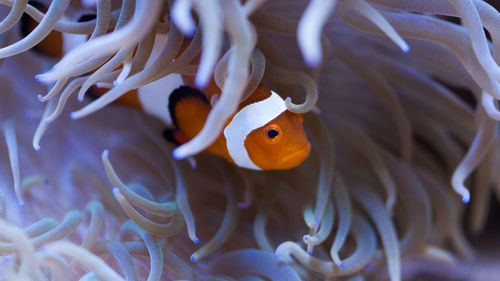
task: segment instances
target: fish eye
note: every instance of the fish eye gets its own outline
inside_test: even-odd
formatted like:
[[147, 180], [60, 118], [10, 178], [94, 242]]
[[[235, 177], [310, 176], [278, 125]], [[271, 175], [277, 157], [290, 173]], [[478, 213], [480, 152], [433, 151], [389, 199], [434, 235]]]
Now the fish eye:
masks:
[[272, 129], [267, 132], [267, 136], [272, 139], [273, 138], [274, 138], [279, 135], [279, 132], [276, 130]]
[[266, 126], [264, 130], [264, 134], [266, 137], [267, 141], [274, 143], [281, 139], [282, 132], [280, 127], [278, 125], [272, 124], [267, 126]]

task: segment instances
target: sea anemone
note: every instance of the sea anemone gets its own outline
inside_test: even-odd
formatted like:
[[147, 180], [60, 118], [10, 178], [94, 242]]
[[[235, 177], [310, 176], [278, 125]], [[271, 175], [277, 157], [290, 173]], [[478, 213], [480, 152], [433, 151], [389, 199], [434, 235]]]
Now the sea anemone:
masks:
[[[500, 98], [499, 34], [500, 14], [492, 5], [480, 0], [314, 0], [308, 1], [216, 0], [123, 0], [122, 4], [106, 0], [33, 2], [2, 0], [4, 16], [0, 23], [2, 101], [0, 111], [4, 140], [0, 149], [5, 165], [0, 168], [0, 277], [6, 280], [407, 280], [493, 280], [500, 274], [491, 261], [498, 258], [498, 226], [487, 222], [488, 217], [498, 218], [498, 206], [488, 210], [493, 198], [500, 199], [500, 177], [495, 173], [500, 161], [500, 141], [495, 130], [500, 116], [496, 103]], [[284, 96], [289, 111], [304, 114], [304, 123], [313, 147], [310, 158], [298, 168], [287, 171], [260, 172], [241, 169], [212, 156], [201, 154], [220, 134], [226, 121], [260, 82]], [[213, 79], [222, 91], [199, 135], [177, 148], [164, 140], [160, 132], [169, 125], [136, 109], [113, 103], [133, 91], [164, 90], [171, 84], [169, 78], [180, 74], [194, 77], [194, 85], [202, 89]], [[69, 46], [63, 53], [43, 51], [42, 44], [64, 44]], [[110, 88], [93, 101], [85, 98], [90, 88]], [[484, 242], [469, 244], [481, 232]]]

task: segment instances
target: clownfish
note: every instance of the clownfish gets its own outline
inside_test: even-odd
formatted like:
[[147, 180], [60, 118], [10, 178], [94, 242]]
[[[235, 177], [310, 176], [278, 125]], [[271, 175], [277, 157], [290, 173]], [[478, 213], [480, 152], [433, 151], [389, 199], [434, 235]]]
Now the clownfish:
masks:
[[[303, 119], [301, 115], [288, 111], [284, 100], [275, 92], [270, 90], [260, 83], [252, 94], [240, 104], [236, 112], [225, 124], [222, 134], [204, 151], [223, 158], [239, 167], [255, 170], [283, 170], [295, 168], [307, 159], [310, 153], [311, 147], [303, 127]], [[207, 119], [208, 115], [221, 91], [217, 86], [213, 79], [205, 89], [201, 90], [187, 85], [193, 85], [193, 77], [189, 77], [177, 75], [170, 75], [157, 81], [126, 93], [114, 103], [135, 107], [162, 120], [166, 123], [172, 123], [173, 127], [165, 130], [163, 135], [166, 139], [179, 145], [183, 144], [195, 137], [202, 129]], [[65, 43], [60, 33], [54, 32], [37, 45], [35, 51], [46, 56], [57, 58], [61, 57], [63, 53], [61, 45]], [[92, 86], [86, 94], [96, 98], [106, 93], [108, 89]], [[22, 32], [25, 36], [38, 24], [26, 16]], [[96, 15], [83, 15], [78, 22], [86, 21], [94, 19]]]
[[[308, 158], [311, 148], [303, 127], [303, 119], [301, 115], [288, 111], [284, 101], [279, 95], [260, 84], [252, 94], [241, 104], [234, 115], [227, 121], [221, 134], [214, 143], [207, 148], [206, 152], [219, 156], [240, 167], [255, 170], [282, 170], [295, 168]], [[203, 127], [211, 109], [214, 96], [220, 94], [220, 90], [213, 82], [203, 91], [187, 86], [182, 86], [174, 90], [169, 97], [168, 109], [175, 128], [163, 132], [166, 138], [181, 144], [195, 137]]]

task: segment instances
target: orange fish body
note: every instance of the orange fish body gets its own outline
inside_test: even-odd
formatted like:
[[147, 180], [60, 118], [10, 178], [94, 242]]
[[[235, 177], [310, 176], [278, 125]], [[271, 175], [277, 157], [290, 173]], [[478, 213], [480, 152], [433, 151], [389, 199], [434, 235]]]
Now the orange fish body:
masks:
[[[302, 163], [310, 154], [310, 144], [304, 131], [302, 115], [291, 112], [285, 109], [284, 102], [278, 95], [260, 84], [252, 94], [245, 101], [241, 103], [235, 115], [226, 122], [223, 132], [212, 145], [207, 148], [206, 152], [219, 156], [241, 167], [257, 170], [282, 170], [294, 168]], [[169, 111], [175, 126], [185, 140], [190, 140], [200, 132], [204, 125], [212, 106], [211, 101], [215, 95], [220, 95], [220, 90], [213, 80], [202, 92], [191, 87], [183, 86], [175, 90], [169, 97]], [[260, 124], [253, 124], [246, 133], [238, 131], [252, 122], [252, 119], [259, 117], [254, 115], [260, 113], [272, 110], [265, 107], [274, 107], [274, 103], [281, 107], [282, 111], [277, 111], [274, 116], [267, 117], [271, 120], [260, 120]], [[230, 145], [232, 138], [228, 140], [229, 135], [239, 140], [243, 145]], [[192, 79], [188, 78], [185, 82], [192, 83]], [[232, 129], [237, 132], [228, 132]], [[246, 114], [242, 118], [240, 114]], [[240, 161], [234, 161], [240, 157]]]

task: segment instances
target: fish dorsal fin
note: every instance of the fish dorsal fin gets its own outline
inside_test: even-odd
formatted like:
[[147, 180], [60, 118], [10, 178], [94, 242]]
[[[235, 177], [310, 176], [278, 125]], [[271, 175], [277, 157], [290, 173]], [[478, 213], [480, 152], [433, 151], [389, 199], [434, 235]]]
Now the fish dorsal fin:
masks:
[[201, 131], [210, 111], [210, 106], [207, 97], [199, 90], [186, 86], [181, 86], [173, 91], [169, 97], [169, 102], [168, 107], [171, 118], [175, 126], [187, 139], [191, 139]]
[[[172, 93], [169, 97], [169, 103], [168, 107], [171, 118], [176, 128], [182, 135], [185, 139], [185, 141], [188, 141], [195, 137], [201, 130], [205, 123], [211, 108], [210, 104], [206, 95], [197, 89], [186, 86], [181, 86], [172, 92]], [[230, 162], [233, 162], [227, 150], [225, 138], [221, 134], [213, 144], [207, 148], [206, 152], [208, 152], [222, 157], [226, 159]]]

